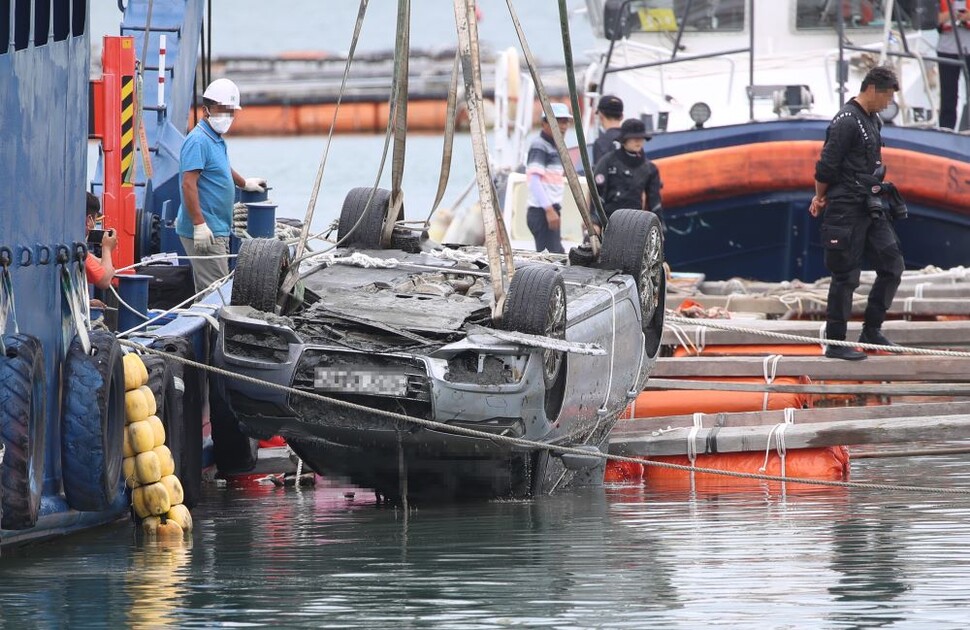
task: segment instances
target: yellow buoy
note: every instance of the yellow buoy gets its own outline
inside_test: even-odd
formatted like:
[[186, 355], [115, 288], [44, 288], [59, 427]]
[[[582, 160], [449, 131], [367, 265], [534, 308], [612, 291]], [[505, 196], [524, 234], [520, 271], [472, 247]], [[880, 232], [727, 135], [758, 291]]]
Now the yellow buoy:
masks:
[[163, 445], [152, 449], [157, 455], [160, 463], [162, 476], [175, 475], [175, 463], [170, 450], [167, 446]]
[[171, 507], [171, 504], [167, 489], [159, 482], [149, 484], [135, 488], [132, 492], [132, 503], [137, 516], [144, 518], [154, 515], [159, 515], [167, 513]]
[[165, 432], [163, 424], [160, 418], [156, 415], [152, 415], [147, 418], [147, 421], [151, 426], [154, 433], [154, 447], [165, 445]]
[[151, 389], [146, 385], [142, 385], [139, 389], [144, 395], [148, 408], [148, 416], [155, 415], [157, 411], [156, 401], [155, 396]]
[[130, 423], [127, 428], [131, 447], [135, 453], [141, 453], [152, 450], [155, 446], [155, 434], [150, 423], [145, 420]]
[[134, 390], [143, 385], [147, 384], [149, 378], [146, 366], [139, 355], [132, 353], [124, 354], [123, 361], [125, 380], [125, 387], [126, 391]]
[[[128, 487], [133, 489], [141, 485], [138, 480], [135, 468], [135, 456], [126, 456], [123, 460], [123, 476]], [[126, 433], [126, 443], [127, 441], [127, 431]]]
[[158, 457], [154, 451], [139, 452], [135, 457], [135, 470], [137, 479], [140, 484], [150, 484], [160, 481], [162, 477], [160, 461]]
[[172, 505], [166, 516], [170, 520], [177, 522], [185, 532], [190, 532], [193, 527], [193, 523], [191, 515], [187, 507], [180, 503], [181, 504]]
[[160, 482], [165, 486], [168, 491], [171, 504], [175, 505], [183, 502], [184, 498], [184, 494], [182, 486], [178, 478], [174, 475], [168, 475], [160, 478]]
[[[137, 388], [125, 393], [125, 405], [126, 423], [130, 423], [142, 421], [154, 413], [150, 411], [150, 407], [141, 388]], [[154, 397], [152, 396], [151, 408], [154, 408]]]

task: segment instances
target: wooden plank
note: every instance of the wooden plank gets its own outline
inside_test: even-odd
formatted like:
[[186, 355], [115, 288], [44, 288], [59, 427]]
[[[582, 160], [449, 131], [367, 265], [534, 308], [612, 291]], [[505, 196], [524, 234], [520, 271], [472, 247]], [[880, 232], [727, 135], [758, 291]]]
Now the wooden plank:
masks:
[[[761, 313], [771, 316], [780, 316], [790, 312], [794, 312], [804, 316], [825, 315], [825, 296], [806, 297], [799, 299], [777, 296], [763, 296], [731, 295], [725, 296], [699, 295], [685, 296], [706, 308], [718, 307], [734, 312], [746, 312]], [[970, 315], [970, 299], [952, 298], [908, 298], [895, 300], [887, 314], [895, 316]], [[862, 316], [866, 307], [865, 301], [859, 300], [853, 302], [852, 315]], [[676, 301], [676, 296], [670, 295], [671, 302]]]
[[[964, 402], [954, 402], [884, 405], [880, 406], [796, 409], [794, 413], [794, 423], [799, 424], [809, 424], [838, 421], [904, 417], [918, 417], [944, 415], [970, 415], [970, 401]], [[646, 418], [622, 419], [615, 424], [610, 439], [662, 430], [693, 427], [693, 415], [681, 415]], [[711, 428], [716, 426], [727, 427], [774, 425], [784, 421], [784, 410], [708, 413], [701, 416], [702, 425]]]
[[[805, 337], [803, 342], [785, 340], [742, 330], [725, 330], [703, 325], [705, 320], [698, 320], [697, 324], [675, 324], [695, 344], [700, 337], [699, 329], [704, 328], [703, 339], [706, 346], [724, 344], [740, 345], [771, 344], [775, 345], [801, 343], [817, 345], [825, 321], [789, 320], [733, 319], [729, 320], [713, 320], [712, 324]], [[913, 347], [956, 346], [970, 343], [970, 321], [917, 321], [889, 320], [884, 323], [883, 330], [890, 339], [897, 343]], [[663, 344], [679, 345], [680, 341], [669, 325], [664, 329]], [[850, 322], [847, 339], [857, 339], [861, 329], [861, 322]]]
[[[815, 380], [886, 381], [938, 381], [961, 382], [970, 380], [970, 358], [954, 357], [897, 355], [893, 356], [870, 356], [864, 361], [846, 361], [829, 359], [822, 357], [784, 356], [771, 368], [776, 376], [799, 376], [806, 375]], [[689, 377], [762, 377], [765, 373], [764, 357], [733, 356], [725, 357], [707, 357], [659, 358], [650, 376], [658, 378]]]
[[952, 382], [938, 383], [882, 383], [856, 384], [852, 382], [837, 382], [806, 384], [768, 384], [764, 382], [727, 382], [715, 380], [696, 380], [651, 378], [644, 386], [644, 391], [655, 390], [701, 390], [724, 391], [745, 391], [783, 393], [873, 395], [890, 396], [939, 396], [951, 398], [957, 396], [970, 396], [970, 385]]
[[[746, 283], [743, 287], [728, 281], [712, 281], [703, 283], [698, 287], [700, 295], [711, 296], [745, 295], [752, 297], [759, 297], [805, 294], [811, 294], [823, 300], [827, 299], [828, 285], [806, 285], [756, 282]], [[927, 298], [970, 298], [970, 283], [962, 282], [960, 283], [919, 283], [901, 284], [896, 293], [896, 300], [919, 296]], [[871, 289], [871, 285], [862, 285], [855, 291], [859, 296], [867, 297]]]
[[[930, 442], [964, 439], [970, 431], [970, 415], [948, 415], [942, 416], [879, 418], [860, 420], [833, 421], [826, 423], [785, 425], [784, 442], [788, 450], [843, 445]], [[695, 436], [694, 443], [697, 454], [761, 451], [776, 447], [778, 430], [773, 425], [700, 429]], [[676, 429], [659, 435], [621, 436], [610, 440], [610, 453], [625, 456], [657, 456], [686, 454], [688, 429]]]

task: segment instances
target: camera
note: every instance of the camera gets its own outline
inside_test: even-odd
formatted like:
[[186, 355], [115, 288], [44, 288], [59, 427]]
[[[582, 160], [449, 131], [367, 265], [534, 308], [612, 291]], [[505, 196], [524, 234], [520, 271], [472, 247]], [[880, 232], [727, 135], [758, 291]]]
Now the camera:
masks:
[[106, 231], [98, 229], [93, 229], [88, 232], [87, 238], [87, 242], [90, 244], [101, 244]]
[[88, 244], [95, 245], [100, 245], [102, 242], [105, 235], [112, 236], [114, 235], [114, 229], [103, 230], [97, 229], [93, 229], [88, 232], [87, 239]]

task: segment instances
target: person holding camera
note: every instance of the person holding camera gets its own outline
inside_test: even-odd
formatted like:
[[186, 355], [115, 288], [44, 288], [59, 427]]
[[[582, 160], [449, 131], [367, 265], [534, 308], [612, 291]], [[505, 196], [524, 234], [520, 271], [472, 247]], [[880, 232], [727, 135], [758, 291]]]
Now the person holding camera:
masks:
[[[966, 0], [940, 0], [938, 19], [939, 36], [936, 50], [938, 57], [957, 60], [962, 59], [970, 72], [970, 17], [970, 13], [967, 9]], [[940, 96], [939, 127], [954, 129], [956, 125], [959, 84], [963, 69], [960, 64], [941, 64], [937, 65], [939, 72]]]
[[117, 236], [114, 230], [101, 231], [96, 229], [97, 224], [102, 218], [100, 213], [101, 205], [97, 196], [88, 191], [86, 207], [85, 240], [90, 245], [100, 245], [101, 253], [100, 258], [89, 252], [85, 259], [85, 271], [88, 282], [101, 290], [108, 289], [115, 274], [115, 269], [113, 265], [112, 254], [117, 245]]
[[[860, 342], [881, 345], [895, 345], [882, 334], [881, 327], [900, 282], [904, 266], [898, 238], [890, 219], [905, 219], [906, 207], [892, 185], [880, 180], [885, 171], [881, 156], [881, 121], [877, 114], [891, 103], [899, 85], [895, 72], [887, 66], [878, 66], [871, 69], [863, 79], [860, 92], [839, 111], [830, 123], [815, 171], [815, 194], [809, 208], [810, 216], [822, 218], [820, 232], [825, 264], [831, 275], [827, 304], [826, 339], [845, 341], [847, 322], [851, 314], [853, 293], [860, 283], [861, 267], [864, 257], [873, 267], [877, 275], [869, 293]], [[828, 345], [825, 351], [825, 357], [849, 360], [864, 360], [867, 355], [854, 347]], [[891, 201], [889, 213], [883, 208], [883, 196]]]

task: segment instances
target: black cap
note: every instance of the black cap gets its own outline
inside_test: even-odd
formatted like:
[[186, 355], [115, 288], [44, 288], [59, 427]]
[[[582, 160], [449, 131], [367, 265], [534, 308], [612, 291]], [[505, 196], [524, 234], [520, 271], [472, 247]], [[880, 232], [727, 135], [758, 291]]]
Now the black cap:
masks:
[[597, 108], [597, 111], [610, 118], [622, 118], [624, 109], [623, 101], [619, 98], [613, 95], [605, 95], [600, 98]]
[[634, 118], [623, 120], [620, 130], [620, 134], [618, 141], [622, 143], [627, 140], [639, 138], [648, 139], [650, 138], [646, 131], [645, 125], [640, 119]]

